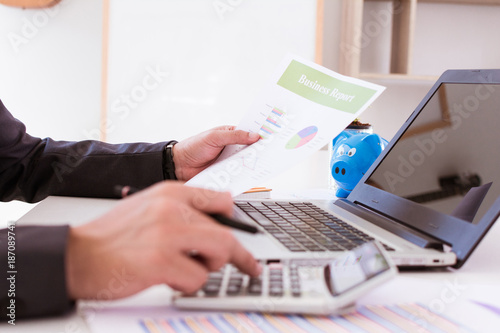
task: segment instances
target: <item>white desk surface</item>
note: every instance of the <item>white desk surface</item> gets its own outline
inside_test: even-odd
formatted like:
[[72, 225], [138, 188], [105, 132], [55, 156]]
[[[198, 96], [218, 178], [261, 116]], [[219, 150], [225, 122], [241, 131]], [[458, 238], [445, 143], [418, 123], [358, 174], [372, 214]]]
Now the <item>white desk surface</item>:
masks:
[[[451, 269], [431, 271], [418, 271], [402, 272], [393, 280], [375, 290], [359, 300], [357, 304], [381, 304], [407, 302], [415, 302], [416, 298], [429, 302], [435, 300], [444, 299], [446, 304], [481, 290], [491, 290], [490, 300], [497, 302], [500, 298], [500, 245], [500, 226], [495, 224], [462, 268], [458, 270]], [[71, 222], [72, 226], [86, 222], [108, 210], [115, 204], [116, 200], [89, 199], [58, 197], [50, 197], [29, 212], [18, 221], [18, 225], [37, 224], [58, 224]], [[76, 310], [64, 316], [48, 318], [23, 320], [17, 318], [15, 326], [0, 322], [0, 331], [5, 333], [14, 332], [86, 333], [90, 331], [85, 321]], [[150, 308], [159, 306], [164, 308], [169, 306], [169, 300], [170, 290], [163, 286], [157, 286], [149, 289], [131, 298], [115, 302], [100, 302], [98, 307], [109, 306], [126, 306], [131, 304]], [[315, 199], [323, 198], [330, 193], [320, 190], [302, 191], [298, 194], [274, 194], [272, 198], [302, 198], [311, 197]], [[79, 307], [87, 305], [90, 303], [81, 303]]]

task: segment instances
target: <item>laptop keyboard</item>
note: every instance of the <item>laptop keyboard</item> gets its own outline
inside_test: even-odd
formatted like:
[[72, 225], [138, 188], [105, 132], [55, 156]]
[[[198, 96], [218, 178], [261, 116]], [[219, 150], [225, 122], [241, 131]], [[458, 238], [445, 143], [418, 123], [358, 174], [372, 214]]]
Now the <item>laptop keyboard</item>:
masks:
[[[296, 252], [311, 251], [315, 252], [330, 251], [337, 251], [350, 250], [362, 244], [373, 240], [374, 238], [309, 202], [253, 202], [235, 202], [236, 205], [291, 251]], [[394, 249], [383, 243], [383, 245], [387, 251], [394, 251]]]

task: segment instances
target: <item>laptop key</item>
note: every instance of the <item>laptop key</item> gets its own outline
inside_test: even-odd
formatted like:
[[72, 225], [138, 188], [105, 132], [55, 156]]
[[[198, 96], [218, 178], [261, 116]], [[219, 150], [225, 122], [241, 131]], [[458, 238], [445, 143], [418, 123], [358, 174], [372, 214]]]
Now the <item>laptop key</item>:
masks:
[[331, 244], [326, 246], [327, 250], [332, 251], [341, 251], [346, 249], [338, 244]]
[[290, 251], [295, 252], [304, 252], [306, 249], [304, 247], [296, 246], [289, 246], [291, 247], [287, 247]]

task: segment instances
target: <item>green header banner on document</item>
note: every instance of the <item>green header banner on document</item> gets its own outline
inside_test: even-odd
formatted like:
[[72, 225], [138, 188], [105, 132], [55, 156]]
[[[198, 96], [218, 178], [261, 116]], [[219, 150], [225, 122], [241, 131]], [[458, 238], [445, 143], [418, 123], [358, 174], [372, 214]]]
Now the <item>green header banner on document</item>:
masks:
[[375, 90], [335, 78], [299, 62], [293, 59], [279, 80], [278, 85], [296, 94], [321, 105], [354, 114], [368, 101], [378, 92]]

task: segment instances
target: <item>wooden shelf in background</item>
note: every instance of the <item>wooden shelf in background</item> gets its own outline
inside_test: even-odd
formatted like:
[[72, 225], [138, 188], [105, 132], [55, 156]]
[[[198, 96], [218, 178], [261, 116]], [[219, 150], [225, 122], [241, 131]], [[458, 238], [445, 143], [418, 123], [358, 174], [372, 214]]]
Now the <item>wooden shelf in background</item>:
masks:
[[[340, 49], [339, 66], [339, 71], [341, 74], [369, 79], [421, 80], [426, 81], [436, 80], [439, 76], [425, 76], [413, 75], [412, 70], [413, 43], [416, 20], [416, 14], [418, 3], [431, 3], [477, 5], [500, 5], [500, 0], [343, 0], [343, 8]], [[393, 7], [390, 69], [390, 74], [366, 73], [361, 73], [360, 68], [362, 47], [361, 34], [363, 30], [363, 9], [365, 1], [392, 2]]]
[[339, 67], [339, 71], [343, 74], [355, 77], [359, 75], [361, 54], [360, 39], [359, 32], [362, 31], [363, 4], [363, 0], [344, 0], [342, 4], [342, 21], [340, 46]]
[[394, 12], [399, 14], [393, 14], [392, 34], [391, 55], [390, 69], [391, 73], [410, 74], [411, 72], [413, 49], [413, 41], [414, 37], [417, 0], [408, 0], [404, 1], [397, 1], [393, 2]]

